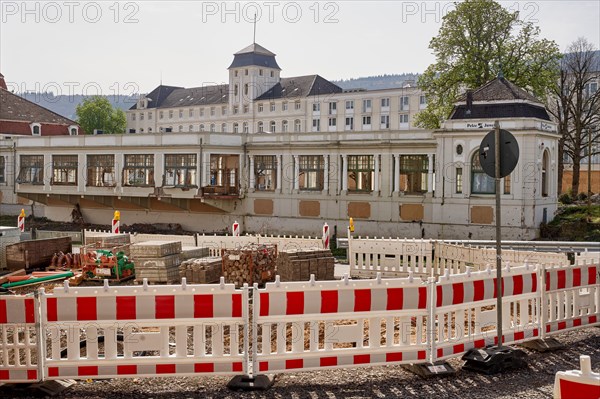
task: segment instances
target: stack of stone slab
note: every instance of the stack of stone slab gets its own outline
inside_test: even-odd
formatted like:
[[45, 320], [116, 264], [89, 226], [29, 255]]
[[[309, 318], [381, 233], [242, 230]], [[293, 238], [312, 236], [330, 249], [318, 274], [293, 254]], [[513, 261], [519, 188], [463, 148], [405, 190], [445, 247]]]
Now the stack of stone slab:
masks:
[[277, 263], [277, 273], [280, 277], [281, 281], [308, 281], [312, 273], [316, 280], [334, 280], [334, 271], [335, 259], [332, 255], [330, 250], [307, 249], [295, 250], [280, 251], [278, 256]]
[[115, 249], [119, 251], [123, 251], [128, 256], [130, 255], [129, 246], [131, 242], [129, 234], [118, 234], [102, 232], [86, 232], [83, 244], [91, 249], [105, 249], [110, 250]]
[[166, 283], [171, 284], [180, 282], [179, 269], [181, 258], [182, 246], [180, 241], [148, 241], [130, 245], [131, 258], [135, 264], [136, 278], [136, 282], [141, 282], [145, 278], [152, 283]]
[[181, 278], [185, 277], [187, 283], [194, 284], [204, 284], [215, 283], [219, 281], [222, 273], [222, 257], [203, 257], [201, 258], [193, 258], [183, 261], [179, 267], [179, 274]]
[[181, 256], [181, 260], [182, 262], [189, 259], [198, 258], [204, 258], [209, 256], [209, 248], [203, 247], [198, 247], [184, 246], [182, 247]]

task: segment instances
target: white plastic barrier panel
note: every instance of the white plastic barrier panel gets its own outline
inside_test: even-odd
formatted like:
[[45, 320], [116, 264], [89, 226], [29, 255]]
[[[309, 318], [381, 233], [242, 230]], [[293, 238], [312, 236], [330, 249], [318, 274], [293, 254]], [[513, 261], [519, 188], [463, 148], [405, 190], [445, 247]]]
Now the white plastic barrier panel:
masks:
[[128, 286], [80, 287], [55, 289], [53, 294], [42, 296], [42, 308], [44, 327], [49, 335], [47, 342], [49, 357], [45, 360], [46, 379], [177, 376], [205, 374], [217, 374], [228, 375], [248, 373], [247, 342], [242, 338], [247, 336], [248, 320], [247, 308], [248, 288], [236, 291], [233, 284], [207, 285], [187, 285], [183, 282], [180, 286]]
[[290, 372], [329, 368], [367, 366], [397, 363], [412, 363], [425, 362], [427, 358], [427, 328], [428, 300], [432, 285], [408, 278], [400, 279], [380, 279], [354, 281], [346, 279], [337, 281], [280, 282], [277, 277], [276, 283], [267, 283], [265, 289], [254, 289], [253, 326], [253, 342], [254, 348], [253, 367], [254, 373]]
[[582, 326], [600, 324], [600, 266], [591, 264], [579, 264], [571, 266], [549, 269], [545, 269], [545, 292], [542, 312], [545, 324], [544, 334], [561, 332]]
[[557, 372], [555, 379], [554, 390], [554, 399], [596, 399], [600, 398], [600, 373], [596, 373], [592, 372], [590, 357], [582, 355], [580, 358], [580, 366], [581, 370], [563, 371]]
[[30, 296], [6, 296], [0, 297], [0, 383], [16, 383], [37, 382], [42, 378], [37, 361], [39, 350], [39, 345], [36, 325], [39, 321], [38, 312], [39, 310], [35, 298]]
[[[436, 361], [460, 355], [472, 348], [480, 348], [489, 345], [497, 345], [497, 318], [496, 303], [497, 299], [496, 271], [489, 270], [458, 275], [445, 275], [437, 282], [434, 303], [433, 328], [435, 335], [431, 345]], [[502, 278], [503, 302], [503, 343], [507, 344], [528, 341], [536, 338], [540, 335], [539, 300], [538, 274], [535, 267], [504, 268]]]

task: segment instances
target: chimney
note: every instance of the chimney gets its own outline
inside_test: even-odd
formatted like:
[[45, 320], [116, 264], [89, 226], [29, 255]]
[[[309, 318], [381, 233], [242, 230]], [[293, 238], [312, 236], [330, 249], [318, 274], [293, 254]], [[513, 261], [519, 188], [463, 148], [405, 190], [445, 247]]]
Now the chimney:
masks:
[[0, 72], [0, 88], [7, 90], [8, 90], [7, 87], [4, 77]]
[[466, 92], [466, 114], [469, 115], [471, 114], [471, 110], [473, 103], [473, 91], [472, 89], [468, 89]]

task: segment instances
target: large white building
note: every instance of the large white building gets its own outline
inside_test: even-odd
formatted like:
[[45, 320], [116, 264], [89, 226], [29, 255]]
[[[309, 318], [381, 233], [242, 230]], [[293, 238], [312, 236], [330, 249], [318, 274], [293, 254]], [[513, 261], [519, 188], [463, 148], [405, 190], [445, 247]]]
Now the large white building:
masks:
[[139, 222], [180, 223], [185, 229], [208, 232], [225, 231], [236, 219], [247, 232], [317, 234], [325, 220], [343, 236], [350, 216], [354, 218], [358, 234], [413, 237], [492, 238], [494, 234], [494, 181], [486, 177], [478, 163], [478, 146], [496, 119], [517, 137], [521, 153], [517, 169], [502, 182], [504, 236], [513, 239], [534, 237], [541, 222], [551, 219], [556, 207], [556, 127], [539, 101], [503, 78], [496, 79], [462, 98], [441, 130], [431, 131], [413, 127], [413, 116], [427, 104], [424, 95], [414, 87], [383, 90], [344, 90], [319, 75], [284, 78], [272, 52], [255, 43], [236, 53], [229, 69], [229, 84], [184, 89], [161, 85], [145, 96], [127, 112], [128, 132], [134, 134], [19, 138], [10, 150], [15, 162], [15, 192], [22, 197], [47, 205], [46, 216], [66, 220], [77, 203], [88, 221], [107, 224], [115, 208], [121, 211], [123, 224]]

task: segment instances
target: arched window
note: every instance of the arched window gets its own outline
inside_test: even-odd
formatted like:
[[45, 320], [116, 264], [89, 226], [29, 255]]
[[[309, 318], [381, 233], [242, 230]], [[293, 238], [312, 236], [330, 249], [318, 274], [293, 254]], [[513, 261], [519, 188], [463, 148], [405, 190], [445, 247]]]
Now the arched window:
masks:
[[495, 180], [486, 174], [483, 169], [480, 163], [479, 158], [479, 151], [475, 151], [471, 159], [471, 194], [495, 194]]
[[205, 127], [204, 124], [201, 124], [199, 130], [201, 131], [199, 132], [203, 132], [205, 131]]
[[31, 123], [32, 135], [37, 135], [37, 136], [41, 135], [41, 125], [38, 123], [33, 123], [32, 125]]
[[294, 131], [296, 132], [300, 132], [301, 130], [301, 122], [298, 118], [296, 121], [295, 119], [294, 126]]
[[221, 132], [227, 132], [227, 125], [226, 123], [222, 123], [221, 126]]
[[264, 125], [262, 121], [260, 121], [259, 123], [258, 121], [257, 132], [261, 133], [264, 132]]
[[288, 122], [289, 121], [286, 120], [282, 121], [282, 132], [288, 132]]
[[183, 132], [183, 126], [181, 125], [178, 126], [178, 131], [181, 132]]
[[541, 173], [541, 193], [543, 197], [547, 197], [549, 194], [549, 172], [548, 174], [549, 168], [549, 151], [546, 149], [543, 154], [542, 158]]
[[272, 121], [270, 122], [270, 126], [269, 130], [271, 133], [275, 133], [276, 129], [276, 122], [274, 121]]
[[248, 122], [243, 122], [243, 133], [248, 133], [249, 131], [248, 126]]
[[214, 123], [210, 125], [210, 132], [214, 132], [216, 131], [216, 127]]
[[189, 125], [189, 132], [192, 132], [193, 130], [193, 125]]
[[233, 124], [233, 133], [239, 133], [239, 125], [237, 122]]

